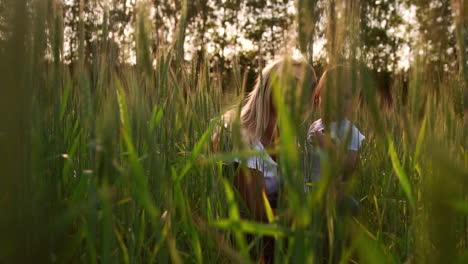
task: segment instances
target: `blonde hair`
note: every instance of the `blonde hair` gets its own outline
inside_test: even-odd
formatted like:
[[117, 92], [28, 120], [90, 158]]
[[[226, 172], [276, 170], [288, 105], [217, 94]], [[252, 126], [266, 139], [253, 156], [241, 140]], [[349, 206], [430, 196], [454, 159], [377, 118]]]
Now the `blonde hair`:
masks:
[[[251, 142], [256, 142], [260, 140], [264, 133], [270, 121], [271, 108], [273, 107], [272, 86], [273, 78], [277, 77], [281, 78], [283, 74], [287, 74], [292, 67], [287, 66], [292, 66], [301, 67], [301, 79], [310, 81], [313, 88], [315, 86], [316, 78], [315, 72], [311, 66], [303, 59], [298, 59], [287, 57], [283, 57], [267, 65], [257, 79], [253, 89], [246, 97], [240, 110], [240, 122], [243, 136]], [[225, 126], [233, 120], [233, 115], [237, 113], [234, 109], [227, 112], [223, 115]], [[310, 75], [308, 80], [306, 75]]]

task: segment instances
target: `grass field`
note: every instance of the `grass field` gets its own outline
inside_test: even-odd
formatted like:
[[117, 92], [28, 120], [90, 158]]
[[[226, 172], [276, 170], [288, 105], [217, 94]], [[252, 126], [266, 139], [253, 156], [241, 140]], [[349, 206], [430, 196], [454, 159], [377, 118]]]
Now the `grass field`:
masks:
[[[307, 154], [294, 143], [304, 141], [307, 124], [299, 124], [292, 99], [279, 96], [282, 140], [279, 149], [281, 172], [286, 176], [286, 197], [282, 206], [287, 216], [262, 224], [239, 219], [231, 182], [234, 172], [227, 162], [239, 153], [228, 152], [212, 153], [210, 138], [219, 116], [233, 98], [245, 90], [242, 71], [234, 70], [230, 95], [223, 94], [220, 82], [212, 77], [206, 66], [196, 73], [193, 65], [182, 63], [176, 50], [159, 52], [154, 67], [145, 62], [133, 67], [118, 64], [103, 41], [101, 50], [91, 62], [78, 61], [72, 70], [60, 61], [60, 27], [50, 33], [52, 61], [44, 61], [45, 39], [39, 34], [44, 19], [39, 16], [28, 24], [18, 23], [2, 54], [1, 138], [0, 151], [2, 173], [0, 193], [1, 227], [0, 261], [80, 263], [248, 263], [248, 246], [242, 233], [276, 236], [278, 263], [309, 263], [318, 260], [326, 229], [329, 235], [349, 238], [339, 258], [342, 262], [375, 263], [466, 263], [468, 259], [468, 152], [467, 99], [466, 75], [450, 72], [435, 81], [418, 58], [408, 74], [407, 91], [403, 92], [405, 83], [397, 81], [392, 86], [392, 106], [382, 106], [371, 77], [364, 77], [362, 84], [365, 103], [360, 108], [355, 123], [366, 136], [359, 167], [348, 190], [361, 202], [360, 214], [332, 228], [330, 223], [338, 221], [327, 193], [328, 185], [319, 186], [320, 192], [305, 195], [302, 191], [302, 177], [307, 171]], [[147, 50], [145, 33], [143, 29], [140, 48]], [[333, 175], [333, 164], [325, 160], [330, 169], [329, 176]], [[16, 43], [26, 43], [24, 49]], [[319, 116], [315, 112], [309, 121]]]

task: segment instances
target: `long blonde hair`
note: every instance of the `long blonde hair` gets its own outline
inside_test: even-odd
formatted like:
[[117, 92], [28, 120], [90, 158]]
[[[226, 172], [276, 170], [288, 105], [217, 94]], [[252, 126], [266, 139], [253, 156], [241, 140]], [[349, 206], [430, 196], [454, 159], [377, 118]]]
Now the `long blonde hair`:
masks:
[[[249, 142], [258, 142], [262, 137], [270, 121], [271, 106], [273, 107], [272, 85], [274, 77], [281, 77], [294, 67], [301, 67], [301, 75], [300, 79], [306, 80], [311, 82], [310, 85], [314, 87], [317, 79], [313, 68], [303, 59], [297, 59], [289, 57], [283, 57], [268, 64], [262, 71], [255, 83], [253, 90], [246, 96], [240, 109], [240, 122], [243, 134]], [[233, 121], [233, 117], [236, 113], [235, 108], [223, 114], [224, 123], [227, 124]]]

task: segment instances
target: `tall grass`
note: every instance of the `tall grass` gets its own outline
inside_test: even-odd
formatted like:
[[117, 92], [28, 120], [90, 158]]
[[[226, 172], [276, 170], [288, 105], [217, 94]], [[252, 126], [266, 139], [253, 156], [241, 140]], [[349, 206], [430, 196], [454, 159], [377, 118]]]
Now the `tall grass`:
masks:
[[[234, 130], [229, 140], [223, 141], [221, 153], [212, 153], [210, 137], [225, 106], [221, 84], [214, 80], [207, 65], [194, 72], [196, 66], [182, 62], [180, 41], [185, 38], [181, 29], [175, 51], [159, 51], [153, 68], [149, 56], [149, 33], [142, 15], [138, 21], [137, 67], [119, 64], [106, 40], [91, 62], [86, 62], [81, 51], [77, 71], [71, 72], [69, 66], [61, 62], [63, 34], [61, 11], [59, 3], [37, 0], [37, 7], [31, 16], [27, 16], [27, 6], [20, 1], [12, 1], [11, 34], [7, 39], [1, 61], [2, 94], [1, 99], [0, 159], [2, 171], [0, 186], [1, 230], [0, 261], [30, 262], [139, 263], [250, 263], [249, 249], [257, 247], [263, 234], [276, 237], [276, 261], [298, 263], [322, 262], [323, 247], [329, 247], [336, 262], [383, 263], [415, 262], [422, 263], [464, 263], [468, 260], [467, 199], [468, 169], [466, 103], [466, 89], [463, 73], [451, 73], [438, 83], [430, 83], [424, 65], [417, 60], [410, 73], [407, 92], [403, 94], [403, 83], [397, 82], [392, 87], [393, 104], [390, 108], [380, 107], [372, 77], [365, 74], [361, 84], [364, 101], [355, 122], [367, 138], [361, 153], [361, 164], [348, 190], [362, 202], [359, 217], [344, 220], [336, 216], [330, 192], [336, 165], [325, 157], [322, 162], [326, 180], [319, 184], [317, 193], [303, 194], [303, 176], [308, 173], [309, 162], [305, 145], [305, 134], [308, 123], [300, 123], [306, 102], [299, 103], [292, 93], [282, 93], [275, 88], [275, 98], [280, 115], [282, 140], [278, 148], [281, 172], [285, 177], [285, 189], [281, 205], [284, 215], [265, 224], [240, 219], [236, 201], [239, 197], [231, 184], [236, 171], [228, 163], [235, 156], [247, 155], [244, 150], [233, 150], [231, 144], [239, 141]], [[235, 92], [243, 94], [242, 73], [234, 70]], [[256, 238], [249, 245], [244, 233], [254, 234]], [[52, 54], [53, 61], [43, 60], [46, 54]], [[292, 85], [284, 80], [276, 86]], [[340, 43], [334, 43], [333, 50], [338, 49]], [[319, 117], [315, 112], [309, 121]]]

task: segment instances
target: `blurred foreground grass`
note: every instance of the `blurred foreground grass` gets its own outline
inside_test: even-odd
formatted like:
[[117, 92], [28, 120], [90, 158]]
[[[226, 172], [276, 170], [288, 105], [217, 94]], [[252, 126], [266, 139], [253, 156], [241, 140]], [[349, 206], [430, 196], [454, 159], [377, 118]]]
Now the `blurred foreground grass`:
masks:
[[[168, 263], [223, 263], [247, 261], [247, 247], [241, 233], [270, 234], [277, 238], [277, 261], [299, 263], [318, 261], [321, 253], [316, 250], [324, 240], [322, 214], [328, 202], [322, 194], [302, 194], [301, 177], [307, 172], [308, 156], [294, 146], [297, 155], [292, 155], [288, 143], [303, 139], [306, 127], [285, 122], [293, 127], [286, 128], [279, 151], [284, 160], [281, 167], [287, 179], [285, 208], [292, 220], [261, 224], [239, 220], [231, 184], [234, 170], [222, 164], [235, 154], [227, 152], [215, 155], [211, 150], [210, 136], [225, 102], [220, 83], [212, 78], [207, 66], [193, 72], [194, 65], [182, 64], [179, 50], [160, 52], [153, 69], [147, 52], [140, 53], [139, 64], [133, 67], [118, 64], [107, 42], [103, 41], [93, 61], [86, 63], [82, 57], [72, 68], [62, 63], [60, 16], [50, 16], [57, 21], [48, 30], [51, 46], [47, 47], [43, 31], [46, 24], [40, 8], [31, 20], [23, 22], [28, 9], [18, 1], [13, 6], [12, 33], [2, 47], [0, 113], [0, 166], [2, 173], [0, 180], [0, 262]], [[414, 65], [408, 75], [408, 86], [401, 80], [392, 85], [392, 106], [381, 106], [371, 76], [363, 77], [362, 88], [366, 103], [360, 108], [356, 124], [368, 136], [361, 154], [361, 163], [350, 190], [362, 203], [360, 216], [346, 222], [350, 238], [341, 259], [344, 263], [351, 259], [360, 263], [442, 263], [466, 263], [468, 259], [468, 202], [466, 192], [468, 184], [466, 77], [463, 73], [451, 73], [434, 83], [422, 62]], [[235, 69], [231, 90], [240, 95], [244, 89], [242, 73]], [[142, 22], [138, 48], [146, 51], [149, 44]], [[297, 120], [295, 113], [285, 110], [285, 120]], [[43, 61], [44, 53], [50, 53], [52, 61]], [[327, 219], [335, 219], [334, 214], [326, 214]], [[288, 98], [282, 98], [288, 110]]]

